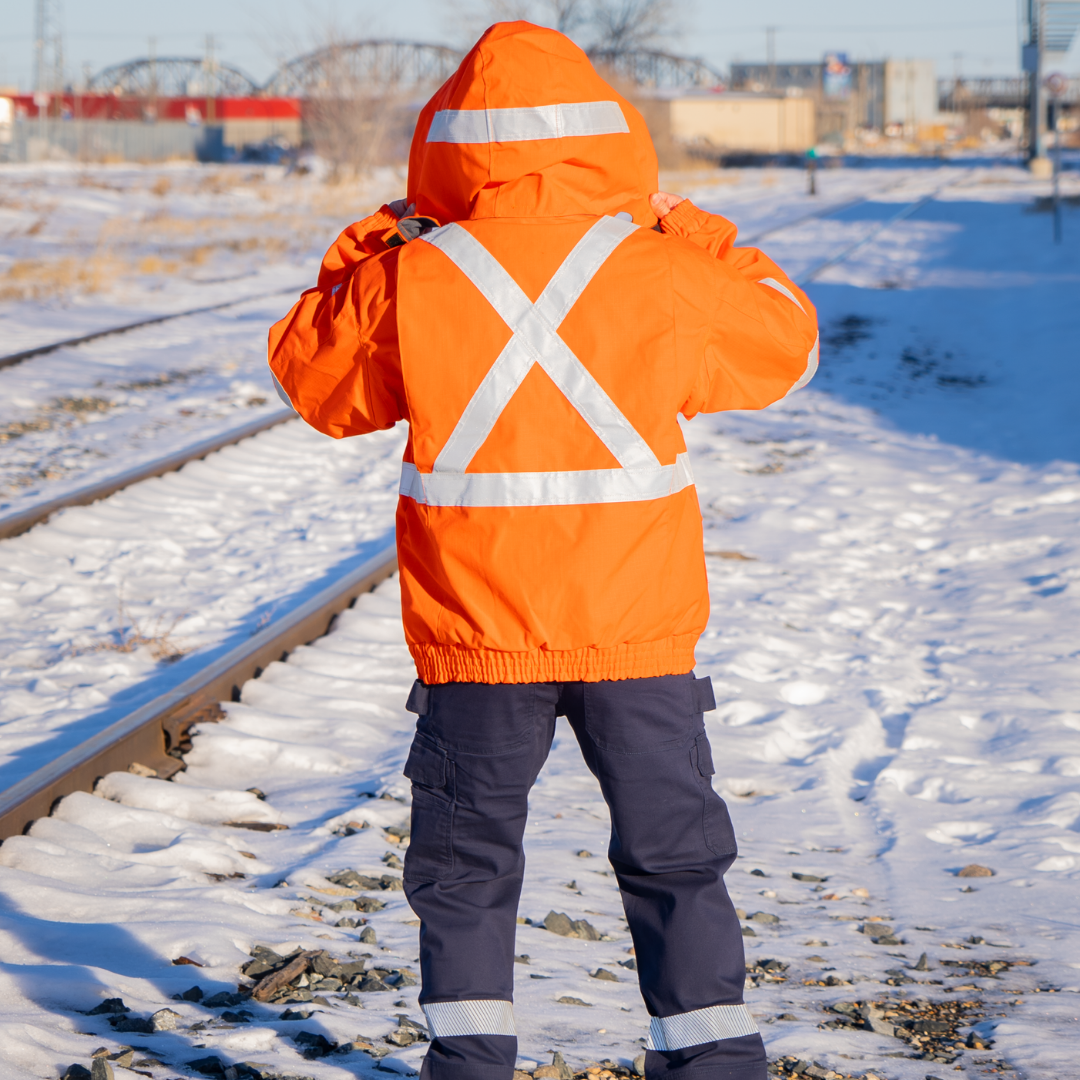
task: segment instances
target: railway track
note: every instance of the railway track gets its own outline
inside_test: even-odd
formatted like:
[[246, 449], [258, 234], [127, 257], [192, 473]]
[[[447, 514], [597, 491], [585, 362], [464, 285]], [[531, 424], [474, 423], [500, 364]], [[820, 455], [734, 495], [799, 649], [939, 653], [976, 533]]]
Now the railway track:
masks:
[[143, 480], [160, 476], [179, 469], [188, 462], [200, 459], [224, 447], [235, 444], [270, 428], [294, 419], [297, 415], [290, 409], [281, 409], [273, 413], [199, 442], [183, 449], [78, 488], [57, 497], [34, 504], [22, 510], [0, 517], [0, 539], [14, 537], [49, 519], [55, 513], [68, 507], [90, 504]]
[[58, 800], [76, 791], [90, 791], [105, 773], [128, 770], [134, 764], [165, 780], [184, 768], [181, 755], [192, 725], [213, 720], [221, 715], [219, 701], [239, 699], [241, 686], [249, 679], [257, 678], [271, 661], [284, 660], [292, 650], [328, 633], [335, 616], [395, 572], [396, 548], [392, 543], [302, 605], [273, 623], [175, 688], [133, 712], [30, 775], [0, 794], [0, 841], [24, 832], [35, 819], [48, 816]]
[[282, 295], [296, 294], [304, 285], [298, 285], [178, 312], [150, 317], [116, 327], [107, 328], [9, 354], [0, 357], [0, 369], [15, 366], [35, 357], [49, 354], [63, 348], [83, 345], [103, 338], [122, 334], [150, 326], [183, 318], [225, 309], [245, 303]]
[[[238, 700], [242, 683], [259, 675], [268, 662], [282, 658], [297, 646], [328, 632], [334, 616], [391, 574], [396, 566], [396, 550], [390, 545], [359, 568], [343, 577], [296, 611], [262, 630], [254, 637], [177, 688], [127, 716], [0, 794], [0, 840], [23, 832], [36, 818], [48, 815], [58, 799], [77, 790], [91, 790], [99, 778], [111, 771], [123, 771], [136, 763], [166, 780], [182, 769], [181, 751], [191, 725], [218, 715], [220, 700]], [[185, 463], [293, 418], [292, 410], [285, 410], [216, 438], [0, 520], [0, 538], [18, 535], [62, 508], [92, 502], [139, 481], [180, 468]], [[830, 267], [841, 263], [874, 239], [890, 225], [910, 217], [957, 180], [953, 178], [903, 208], [836, 255], [820, 262], [799, 278], [799, 284], [809, 283]], [[751, 241], [870, 201], [884, 192], [880, 191], [825, 208], [757, 234]]]

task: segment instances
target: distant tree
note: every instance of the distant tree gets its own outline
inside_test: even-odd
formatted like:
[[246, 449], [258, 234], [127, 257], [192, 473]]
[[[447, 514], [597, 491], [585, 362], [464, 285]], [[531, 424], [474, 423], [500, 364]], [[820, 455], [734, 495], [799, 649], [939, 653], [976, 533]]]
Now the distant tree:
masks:
[[593, 32], [591, 44], [595, 48], [606, 51], [623, 52], [654, 46], [673, 32], [671, 23], [677, 7], [675, 0], [593, 0], [590, 22]]
[[574, 38], [588, 48], [612, 53], [654, 47], [675, 32], [672, 23], [682, 5], [682, 0], [483, 0], [478, 6], [462, 10], [458, 1], [458, 28], [469, 31], [492, 22], [521, 19], [552, 27]]

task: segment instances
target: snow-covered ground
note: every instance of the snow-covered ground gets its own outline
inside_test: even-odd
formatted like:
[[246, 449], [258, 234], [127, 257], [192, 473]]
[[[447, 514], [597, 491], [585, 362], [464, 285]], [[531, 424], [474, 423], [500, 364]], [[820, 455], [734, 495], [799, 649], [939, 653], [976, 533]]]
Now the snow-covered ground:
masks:
[[[811, 388], [763, 413], [700, 417], [686, 428], [705, 520], [713, 611], [696, 670], [713, 676], [719, 708], [706, 719], [742, 850], [729, 884], [747, 919], [748, 998], [774, 1058], [801, 1057], [849, 1074], [905, 1080], [956, 1073], [1067, 1080], [1080, 1047], [1080, 925], [1075, 898], [1080, 877], [1080, 453], [1077, 290], [1080, 213], [1067, 209], [1065, 246], [1050, 244], [1050, 219], [1034, 201], [1049, 189], [1008, 168], [822, 171], [817, 199], [838, 204], [869, 190], [875, 200], [771, 234], [762, 245], [798, 277], [932, 190], [939, 197], [823, 274], [810, 290], [823, 320], [822, 372]], [[424, 1051], [382, 1043], [404, 1013], [419, 1022], [415, 987], [355, 995], [363, 1010], [328, 992], [307, 1021], [280, 1020], [280, 1007], [248, 1006], [249, 1024], [210, 1020], [222, 1012], [170, 997], [192, 986], [232, 990], [251, 946], [325, 948], [341, 960], [371, 952], [370, 966], [415, 969], [415, 927], [399, 890], [378, 893], [387, 906], [367, 915], [378, 942], [359, 943], [359, 929], [336, 928], [328, 875], [345, 868], [378, 876], [409, 793], [400, 773], [412, 726], [402, 702], [413, 674], [397, 623], [396, 582], [388, 582], [340, 620], [334, 632], [248, 684], [221, 724], [204, 726], [178, 783], [110, 777], [98, 797], [71, 796], [52, 817], [0, 848], [1, 1077], [49, 1077], [101, 1046], [139, 1045], [135, 1067], [160, 1078], [189, 1074], [193, 1059], [261, 1062], [264, 1075], [375, 1076], [376, 1058], [362, 1049], [305, 1062], [289, 1033], [304, 1031], [393, 1050], [379, 1067], [410, 1072]], [[336, 445], [293, 423], [1, 544], [0, 783], [8, 783], [255, 627], [342, 565], [371, 551], [391, 523], [401, 432]], [[605, 861], [606, 812], [568, 731], [563, 728], [534, 795], [522, 916], [539, 923], [550, 909], [590, 921], [612, 941], [580, 941], [520, 926], [517, 1007], [523, 1068], [559, 1049], [575, 1068], [605, 1058], [630, 1063], [647, 1024], [626, 960], [629, 940]], [[900, 999], [969, 1001], [978, 1041], [952, 1063], [917, 1060], [879, 1017], [874, 1031], [818, 1026], [842, 1016], [827, 1006]], [[799, 219], [815, 207], [800, 173], [779, 171], [676, 179], [701, 204], [733, 216], [748, 236]], [[167, 1006], [181, 1015], [176, 1032], [125, 1036], [85, 1010], [118, 996], [140, 1017]], [[160, 665], [147, 647], [118, 652], [123, 618], [160, 633], [180, 617], [170, 640], [204, 652]], [[222, 825], [237, 818], [283, 821], [290, 830], [259, 834]], [[268, 797], [221, 803], [199, 788], [240, 792], [255, 786]], [[249, 349], [256, 356], [266, 324], [254, 324]], [[994, 876], [956, 877], [973, 862]], [[182, 954], [207, 966], [173, 967]], [[372, 826], [341, 836], [349, 820]], [[620, 981], [591, 978], [602, 966]]]

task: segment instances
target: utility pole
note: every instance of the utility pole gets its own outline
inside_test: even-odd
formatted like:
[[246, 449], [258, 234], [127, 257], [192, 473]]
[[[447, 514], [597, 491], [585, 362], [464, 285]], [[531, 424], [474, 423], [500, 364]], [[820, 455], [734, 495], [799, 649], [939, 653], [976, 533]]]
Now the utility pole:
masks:
[[63, 39], [61, 24], [61, 0], [35, 0], [34, 71], [34, 93], [52, 94], [62, 92], [64, 81]]
[[1022, 68], [1028, 76], [1029, 88], [1028, 129], [1028, 157], [1029, 161], [1044, 157], [1044, 137], [1041, 95], [1041, 56], [1040, 25], [1042, 18], [1042, 5], [1039, 0], [1026, 0], [1026, 21], [1027, 25], [1026, 40], [1022, 49]]
[[216, 119], [214, 93], [216, 87], [214, 86], [215, 80], [214, 39], [212, 34], [207, 34], [206, 39], [206, 56], [204, 64], [204, 70], [206, 101], [206, 117], [207, 123], [214, 123]]

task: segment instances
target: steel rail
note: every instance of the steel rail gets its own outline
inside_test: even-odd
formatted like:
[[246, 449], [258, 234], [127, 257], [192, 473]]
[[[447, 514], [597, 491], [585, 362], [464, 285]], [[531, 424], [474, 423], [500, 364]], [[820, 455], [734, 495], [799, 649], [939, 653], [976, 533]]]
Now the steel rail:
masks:
[[220, 701], [239, 700], [240, 689], [247, 680], [258, 677], [269, 663], [286, 659], [289, 652], [328, 633], [337, 615], [392, 574], [397, 566], [396, 548], [392, 543], [311, 598], [181, 684], [119, 720], [0, 793], [0, 840], [23, 833], [35, 819], [49, 815], [58, 800], [76, 791], [92, 791], [99, 778], [110, 772], [127, 770], [137, 763], [165, 780], [184, 767], [178, 755], [192, 725], [220, 717]]
[[85, 344], [104, 337], [126, 333], [133, 330], [177, 319], [220, 310], [248, 302], [294, 293], [300, 290], [305, 286], [299, 285], [187, 310], [150, 317], [120, 326], [95, 331], [79, 336], [35, 347], [0, 357], [0, 369], [14, 366], [34, 357], [51, 353], [63, 348]]
[[290, 409], [281, 409], [273, 413], [199, 442], [193, 445], [48, 500], [34, 504], [22, 510], [0, 517], [0, 539], [17, 536], [49, 518], [52, 514], [67, 507], [90, 504], [140, 481], [175, 471], [190, 461], [202, 458], [222, 448], [239, 442], [269, 428], [294, 419], [297, 414]]

